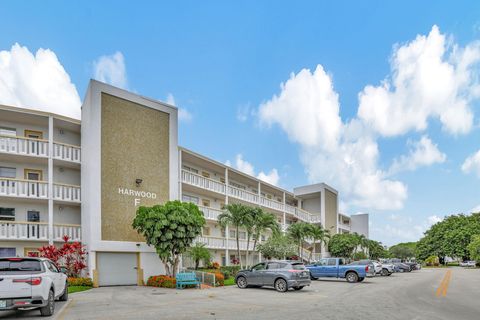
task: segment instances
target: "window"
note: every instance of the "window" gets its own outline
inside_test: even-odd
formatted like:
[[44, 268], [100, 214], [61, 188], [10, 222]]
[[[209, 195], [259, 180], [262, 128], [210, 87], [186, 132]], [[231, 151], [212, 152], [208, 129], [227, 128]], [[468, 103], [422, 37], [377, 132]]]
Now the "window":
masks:
[[252, 189], [251, 192], [257, 194], [258, 192], [258, 190], [256, 189]]
[[198, 170], [194, 168], [184, 165], [183, 164], [183, 169], [190, 172], [198, 174]]
[[276, 269], [280, 269], [279, 264], [280, 263], [272, 262], [270, 263], [268, 263], [267, 268], [267, 269], [271, 270]]
[[0, 248], [0, 257], [15, 257], [16, 255], [16, 248]]
[[237, 188], [241, 189], [246, 190], [246, 187], [242, 185], [232, 181], [231, 183], [230, 181], [230, 185]]
[[261, 270], [265, 270], [265, 263], [260, 263], [258, 264], [253, 267], [252, 266], [252, 270], [260, 271]]
[[27, 257], [39, 257], [39, 253], [38, 249], [34, 248], [24, 248], [24, 256]]
[[223, 255], [221, 257], [221, 264], [222, 266], [226, 266], [226, 257], [227, 256]]
[[246, 232], [242, 231], [239, 231], [239, 239], [244, 240], [246, 240]]
[[6, 208], [0, 207], [0, 220], [9, 221], [15, 221], [15, 208]]
[[225, 203], [223, 202], [218, 203], [220, 204], [220, 209], [222, 209], [223, 210], [225, 206]]
[[261, 235], [261, 240], [263, 241], [267, 240], [266, 239], [265, 235]]
[[0, 271], [41, 271], [42, 269], [39, 261], [35, 260], [25, 259], [21, 259], [19, 260], [15, 259], [15, 261], [11, 261], [7, 259], [0, 259]]
[[295, 270], [305, 270], [305, 267], [303, 263], [292, 263], [292, 269]]
[[7, 178], [16, 178], [16, 168], [6, 167], [0, 167], [0, 177]]
[[38, 211], [27, 211], [27, 221], [30, 222], [40, 222], [40, 212]]
[[328, 259], [328, 266], [336, 266], [336, 259]]
[[210, 178], [210, 173], [203, 171], [202, 172], [202, 176], [206, 178]]
[[16, 130], [15, 128], [1, 127], [0, 128], [0, 135], [9, 136], [13, 136], [15, 137], [17, 135]]
[[226, 238], [226, 229], [224, 228], [221, 229], [221, 234], [223, 238]]
[[205, 207], [210, 207], [210, 200], [206, 199], [202, 199], [202, 205]]
[[40, 131], [29, 130], [25, 130], [24, 132], [26, 137], [34, 139], [43, 139], [43, 133]]
[[229, 238], [236, 238], [236, 231], [234, 230], [229, 230]]
[[59, 272], [56, 266], [52, 263], [48, 261], [46, 261], [47, 268], [52, 272], [57, 273]]
[[24, 178], [27, 180], [41, 181], [43, 179], [43, 175], [42, 170], [30, 169], [24, 169]]
[[318, 266], [323, 266], [327, 265], [327, 259], [322, 259], [315, 264]]
[[191, 196], [189, 195], [185, 195], [185, 193], [182, 197], [182, 201], [185, 202], [190, 202], [198, 205], [199, 203], [199, 198], [197, 197]]
[[210, 228], [208, 227], [203, 227], [203, 235], [206, 236], [210, 236]]
[[225, 178], [221, 177], [220, 176], [220, 181], [221, 183], [225, 183], [226, 182]]

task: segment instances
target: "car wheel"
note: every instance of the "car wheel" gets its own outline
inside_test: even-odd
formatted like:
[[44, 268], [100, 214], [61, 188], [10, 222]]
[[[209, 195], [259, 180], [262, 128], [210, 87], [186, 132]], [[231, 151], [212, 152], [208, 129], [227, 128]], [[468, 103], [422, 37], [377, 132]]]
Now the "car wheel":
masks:
[[297, 291], [302, 289], [305, 287], [303, 286], [296, 286], [298, 287], [293, 287], [295, 291], [296, 290]]
[[358, 280], [358, 282], [362, 282], [365, 278], [363, 277], [359, 277]]
[[347, 282], [352, 283], [358, 282], [358, 278], [359, 278], [357, 274], [354, 272], [349, 272], [346, 274], [346, 278]]
[[400, 269], [399, 272], [402, 273], [404, 272], [404, 269]]
[[53, 315], [55, 306], [54, 295], [54, 294], [53, 290], [50, 290], [49, 292], [47, 305], [43, 307], [40, 308], [40, 312], [42, 316], [49, 316]]
[[310, 272], [310, 279], [313, 280], [318, 280], [318, 278], [314, 277]]
[[68, 301], [68, 283], [66, 283], [65, 286], [64, 291], [62, 295], [63, 296], [60, 296], [59, 300], [62, 301]]
[[389, 274], [388, 270], [386, 269], [382, 269], [381, 274], [383, 276], [388, 276]]
[[239, 276], [237, 279], [236, 283], [237, 283], [238, 288], [243, 289], [247, 288], [248, 284], [246, 278], [243, 276]]
[[285, 292], [289, 289], [288, 288], [287, 282], [283, 279], [277, 279], [274, 284], [275, 289], [279, 292]]

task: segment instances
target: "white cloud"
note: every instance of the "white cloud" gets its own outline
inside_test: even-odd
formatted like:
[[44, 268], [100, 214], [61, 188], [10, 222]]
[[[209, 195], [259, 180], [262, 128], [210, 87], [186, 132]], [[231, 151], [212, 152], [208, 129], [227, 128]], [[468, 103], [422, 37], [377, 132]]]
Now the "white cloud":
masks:
[[437, 163], [443, 163], [446, 159], [446, 155], [439, 150], [437, 144], [434, 144], [428, 136], [424, 134], [419, 141], [408, 141], [411, 148], [407, 156], [403, 155], [399, 159], [395, 159], [390, 169], [390, 173], [392, 174], [407, 170], [412, 171], [416, 169], [421, 166], [428, 166]]
[[118, 51], [112, 55], [105, 55], [98, 58], [94, 63], [94, 77], [95, 79], [112, 85], [118, 87], [126, 89], [127, 87], [127, 77], [125, 63], [123, 54]]
[[248, 105], [244, 105], [237, 108], [237, 112], [236, 117], [238, 121], [243, 122], [247, 121], [248, 120], [250, 116], [254, 116], [255, 114], [255, 110], [249, 105], [251, 104], [246, 104]]
[[428, 36], [418, 35], [415, 40], [402, 46], [397, 46], [391, 59], [391, 77], [387, 78], [378, 86], [367, 85], [359, 95], [359, 103], [358, 116], [383, 136], [392, 136], [404, 134], [411, 130], [422, 131], [427, 128], [429, 118], [438, 118], [442, 124], [444, 130], [453, 134], [466, 134], [472, 129], [473, 115], [470, 105], [471, 100], [478, 97], [479, 89], [474, 67], [480, 60], [480, 44], [476, 41], [463, 48], [448, 42], [445, 35], [441, 34], [437, 26], [433, 26]]
[[472, 156], [467, 157], [463, 164], [461, 168], [464, 173], [473, 173], [477, 175], [480, 179], [480, 151], [479, 149], [476, 153], [471, 155]]
[[479, 213], [480, 211], [480, 204], [475, 207], [469, 210], [470, 213]]
[[[240, 171], [252, 176], [257, 176], [257, 178], [273, 185], [278, 185], [280, 178], [277, 168], [274, 168], [267, 173], [262, 171], [257, 175], [255, 174], [255, 170], [253, 165], [249, 162], [243, 159], [243, 154], [237, 154], [235, 160], [235, 168]], [[228, 160], [224, 163], [228, 166], [232, 166], [231, 162]]]
[[377, 168], [379, 153], [377, 143], [366, 127], [359, 120], [353, 120], [346, 124], [342, 123], [339, 113], [338, 95], [334, 90], [330, 76], [325, 72], [322, 66], [318, 66], [314, 72], [304, 69], [296, 75], [292, 74], [290, 78], [286, 83], [281, 85], [281, 93], [259, 106], [259, 112], [260, 122], [267, 125], [278, 124], [288, 135], [289, 139], [301, 145], [301, 159], [311, 183], [323, 181], [333, 185], [341, 190], [343, 199], [349, 199], [345, 206], [352, 204], [367, 208], [384, 209], [401, 209], [407, 196], [407, 188], [403, 183], [386, 178], [386, 173]]
[[436, 215], [432, 215], [427, 218], [427, 221], [430, 226], [442, 221], [443, 221], [443, 218]]
[[48, 49], [39, 49], [34, 55], [27, 47], [23, 47], [18, 44], [14, 44], [10, 50], [0, 51], [0, 103], [13, 106], [27, 108], [60, 114], [73, 118], [80, 119], [81, 115], [81, 101], [75, 86], [54, 52]]
[[[178, 115], [179, 121], [187, 123], [192, 121], [193, 117], [193, 116], [187, 109], [183, 108], [179, 108], [178, 111]], [[176, 106], [175, 98], [174, 98], [173, 94], [169, 93], [167, 96], [166, 103], [173, 106]]]
[[273, 168], [268, 174], [262, 171], [258, 174], [257, 178], [273, 185], [277, 185], [279, 181], [279, 175], [277, 169]]

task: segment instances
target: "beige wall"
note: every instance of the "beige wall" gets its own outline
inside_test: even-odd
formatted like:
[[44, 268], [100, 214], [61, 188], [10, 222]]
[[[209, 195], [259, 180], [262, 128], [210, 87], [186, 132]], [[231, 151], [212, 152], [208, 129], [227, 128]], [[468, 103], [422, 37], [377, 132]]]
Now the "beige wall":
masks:
[[337, 221], [337, 195], [327, 189], [325, 189], [325, 228], [329, 230], [333, 233], [337, 232], [336, 231]]
[[[101, 100], [101, 195], [101, 226], [102, 240], [123, 241], [143, 241], [131, 225], [136, 213], [136, 209], [133, 196], [123, 195], [118, 192], [118, 188], [124, 188], [141, 191], [157, 193], [156, 199], [141, 198], [140, 204], [149, 206], [166, 202], [169, 198], [169, 114], [116, 97], [102, 93]], [[138, 188], [135, 182], [137, 178], [144, 179]]]

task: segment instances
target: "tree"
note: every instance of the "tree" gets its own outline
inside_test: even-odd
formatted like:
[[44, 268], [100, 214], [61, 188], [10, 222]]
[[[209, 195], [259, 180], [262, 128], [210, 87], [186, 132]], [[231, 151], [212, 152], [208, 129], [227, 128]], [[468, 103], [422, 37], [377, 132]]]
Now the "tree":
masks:
[[449, 216], [440, 222], [436, 223], [428, 230], [424, 233], [424, 237], [419, 241], [416, 247], [416, 257], [420, 260], [424, 260], [430, 256], [439, 256], [440, 263], [444, 263], [446, 257], [458, 258], [463, 260], [467, 260], [470, 254], [467, 248], [472, 239], [473, 235], [480, 234], [480, 213], [475, 213], [467, 216], [463, 214]]
[[253, 232], [254, 240], [253, 251], [255, 251], [257, 243], [262, 233], [263, 233], [269, 229], [272, 233], [274, 237], [276, 235], [281, 231], [275, 215], [273, 214], [264, 212], [261, 208], [258, 208], [261, 213], [256, 215], [253, 227]]
[[252, 236], [256, 221], [263, 212], [261, 208], [248, 206], [245, 206], [245, 215], [243, 225], [244, 229], [245, 227], [247, 237], [246, 254], [246, 265], [249, 265], [250, 247], [249, 249], [250, 241]]
[[368, 240], [368, 244], [367, 244], [369, 256], [369, 258], [373, 260], [377, 260], [380, 258], [385, 258], [389, 257], [389, 253], [382, 244], [383, 243], [373, 240]]
[[64, 242], [62, 246], [58, 248], [54, 245], [50, 245], [44, 246], [38, 249], [40, 257], [48, 258], [58, 267], [64, 267], [68, 276], [71, 277], [79, 277], [82, 271], [87, 267], [86, 262], [86, 257], [87, 253], [84, 246], [79, 242], [69, 242], [69, 237], [65, 235], [63, 238]]
[[239, 231], [240, 227], [243, 227], [250, 222], [247, 220], [250, 219], [248, 211], [249, 210], [247, 206], [241, 204], [233, 203], [234, 204], [229, 204], [224, 207], [224, 211], [218, 217], [219, 223], [222, 227], [231, 226], [235, 228], [236, 230], [237, 258], [238, 257], [240, 261], [240, 266], [243, 267], [240, 257]]
[[337, 257], [341, 257], [352, 258], [355, 250], [358, 245], [358, 238], [353, 234], [334, 234], [328, 243], [329, 252], [330, 252], [332, 256]]
[[305, 238], [309, 236], [311, 232], [311, 229], [312, 225], [308, 223], [304, 222], [297, 222], [295, 223], [290, 225], [287, 231], [288, 235], [292, 238], [295, 244], [297, 244], [298, 248], [298, 254], [301, 259], [303, 258], [303, 244], [305, 240]]
[[[329, 240], [331, 236], [328, 230], [326, 230], [321, 226], [323, 225], [312, 225], [309, 229], [308, 235], [313, 239], [313, 248], [317, 247], [316, 246], [317, 241], [318, 241], [326, 246], [327, 246]], [[310, 255], [310, 260], [313, 260], [312, 259], [313, 249]]]
[[258, 244], [257, 249], [265, 258], [270, 259], [274, 258], [277, 259], [282, 259], [296, 255], [297, 250], [296, 245], [291, 238], [280, 233], [275, 234], [264, 242]]
[[203, 261], [205, 266], [209, 263], [211, 259], [211, 255], [210, 251], [206, 248], [205, 249], [205, 244], [201, 243], [196, 243], [196, 244], [188, 249], [186, 253], [188, 257], [190, 257], [195, 263], [195, 270], [197, 270], [199, 265], [200, 261]]
[[392, 257], [401, 259], [403, 260], [415, 257], [415, 252], [417, 243], [415, 242], [408, 242], [406, 243], [400, 243], [389, 248], [389, 252]]
[[138, 208], [137, 212], [132, 224], [133, 228], [144, 237], [147, 244], [154, 246], [159, 257], [164, 264], [166, 269], [167, 275], [175, 277], [180, 259], [180, 255], [186, 252], [193, 242], [195, 238], [201, 234], [202, 228], [205, 224], [205, 219], [196, 204], [177, 201], [169, 201], [162, 205], [156, 205], [152, 207], [148, 207], [142, 206]]
[[480, 263], [480, 234], [472, 236], [472, 239], [470, 243], [467, 247], [470, 257], [471, 260], [475, 260], [478, 263]]

